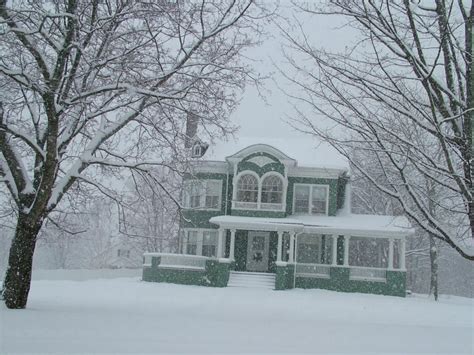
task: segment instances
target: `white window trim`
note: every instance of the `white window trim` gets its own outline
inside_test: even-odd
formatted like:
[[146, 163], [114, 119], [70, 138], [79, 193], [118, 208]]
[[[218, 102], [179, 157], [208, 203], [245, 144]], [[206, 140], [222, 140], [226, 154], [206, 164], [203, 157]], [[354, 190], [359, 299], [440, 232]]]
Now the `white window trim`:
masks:
[[[222, 211], [222, 188], [223, 180], [219, 179], [191, 179], [184, 182], [183, 197], [183, 203], [184, 209], [190, 210], [209, 211]], [[206, 197], [207, 185], [209, 181], [214, 181], [219, 183], [219, 193], [218, 208], [209, 208], [205, 206], [206, 201]], [[187, 185], [191, 185], [194, 183], [199, 183], [203, 185], [200, 194], [200, 207], [190, 207], [190, 194], [186, 191]]]
[[[286, 199], [287, 195], [288, 179], [283, 175], [277, 172], [271, 171], [267, 172], [260, 177], [259, 177], [257, 173], [251, 170], [245, 170], [240, 172], [235, 176], [233, 180], [232, 209], [237, 210], [250, 210], [276, 212], [282, 212], [286, 211]], [[273, 175], [278, 177], [282, 180], [283, 184], [282, 198], [281, 209], [267, 209], [261, 208], [262, 202], [261, 203], [262, 188], [263, 180], [267, 177]], [[236, 203], [243, 201], [237, 201], [237, 187], [239, 179], [244, 175], [248, 175], [246, 174], [253, 175], [257, 179], [258, 185], [257, 203], [257, 208], [253, 209], [236, 207]]]
[[214, 229], [192, 228], [184, 228], [183, 231], [184, 232], [182, 242], [182, 254], [189, 255], [194, 255], [192, 254], [188, 254], [185, 252], [187, 248], [187, 240], [188, 232], [192, 232], [196, 231], [197, 233], [197, 241], [196, 246], [197, 244], [196, 251], [196, 256], [202, 256], [203, 240], [203, 233], [206, 232], [216, 232], [216, 254], [217, 252], [217, 245], [219, 236], [218, 233], [218, 229]]
[[[329, 190], [330, 186], [327, 184], [319, 184], [299, 183], [295, 183], [293, 186], [293, 208], [292, 210], [294, 215], [299, 215], [328, 216], [329, 200]], [[312, 188], [313, 186], [324, 187], [326, 188], [326, 203], [325, 214], [313, 214], [311, 213], [312, 207]], [[307, 213], [295, 212], [295, 205], [296, 195], [295, 191], [297, 186], [309, 186], [309, 202], [308, 211]]]

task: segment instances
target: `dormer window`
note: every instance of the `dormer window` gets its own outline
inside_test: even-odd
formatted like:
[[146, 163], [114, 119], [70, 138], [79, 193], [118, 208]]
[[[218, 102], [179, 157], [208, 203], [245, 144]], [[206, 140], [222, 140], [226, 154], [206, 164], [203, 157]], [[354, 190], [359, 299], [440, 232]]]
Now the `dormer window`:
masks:
[[197, 143], [193, 146], [192, 151], [192, 157], [194, 158], [198, 158], [202, 156], [202, 148], [200, 144], [198, 143]]

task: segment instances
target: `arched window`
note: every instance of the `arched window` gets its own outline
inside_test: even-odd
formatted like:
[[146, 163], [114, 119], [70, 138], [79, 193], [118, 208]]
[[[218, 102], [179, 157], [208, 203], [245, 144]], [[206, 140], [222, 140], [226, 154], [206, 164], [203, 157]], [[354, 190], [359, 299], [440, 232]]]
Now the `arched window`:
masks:
[[282, 203], [283, 189], [283, 182], [281, 178], [275, 175], [271, 175], [266, 177], [265, 177], [262, 183], [262, 190], [261, 203]]
[[258, 198], [258, 181], [256, 177], [249, 174], [247, 174], [240, 177], [238, 181], [237, 188], [237, 201], [246, 202], [257, 202]]

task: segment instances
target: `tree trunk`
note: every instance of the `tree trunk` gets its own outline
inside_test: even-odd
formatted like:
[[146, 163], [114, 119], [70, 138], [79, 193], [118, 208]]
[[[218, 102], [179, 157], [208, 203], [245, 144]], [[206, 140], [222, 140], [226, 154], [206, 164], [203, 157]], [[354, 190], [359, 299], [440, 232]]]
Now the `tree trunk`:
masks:
[[22, 309], [26, 307], [31, 282], [31, 278], [33, 258], [37, 235], [41, 227], [42, 218], [36, 219], [24, 214], [20, 213], [14, 237], [10, 248], [8, 266], [5, 277], [3, 295], [6, 306], [11, 309]]
[[435, 242], [435, 238], [434, 237], [430, 235], [429, 237], [430, 241], [430, 258], [431, 274], [430, 291], [430, 295], [433, 295], [436, 302], [438, 299], [438, 248]]

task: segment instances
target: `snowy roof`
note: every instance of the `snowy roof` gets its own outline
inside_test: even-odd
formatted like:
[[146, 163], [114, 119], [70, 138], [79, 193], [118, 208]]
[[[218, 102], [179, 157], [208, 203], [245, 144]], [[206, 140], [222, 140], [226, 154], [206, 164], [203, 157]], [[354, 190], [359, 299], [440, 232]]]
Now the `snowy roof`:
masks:
[[404, 236], [411, 234], [413, 230], [407, 218], [400, 216], [366, 215], [358, 214], [346, 214], [348, 215], [330, 216], [321, 216], [295, 215], [284, 218], [269, 218], [253, 217], [231, 216], [219, 216], [211, 218], [210, 222], [225, 228], [247, 229], [265, 230], [270, 231], [309, 232], [343, 235], [375, 237]]
[[291, 158], [297, 161], [299, 166], [344, 169], [348, 169], [349, 165], [345, 157], [344, 157], [327, 144], [323, 143], [319, 143], [315, 140], [302, 137], [298, 138], [240, 137], [239, 138], [216, 142], [210, 145], [209, 149], [203, 157], [203, 160], [225, 161], [226, 158], [233, 155], [243, 149], [252, 145], [261, 144], [266, 144], [279, 150]]

